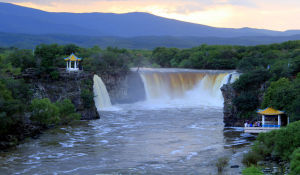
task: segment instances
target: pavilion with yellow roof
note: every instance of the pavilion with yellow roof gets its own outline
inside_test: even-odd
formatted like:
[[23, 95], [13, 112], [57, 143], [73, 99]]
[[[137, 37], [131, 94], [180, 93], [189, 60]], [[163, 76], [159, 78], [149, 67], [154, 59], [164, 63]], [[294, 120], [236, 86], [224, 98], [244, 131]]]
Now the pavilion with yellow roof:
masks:
[[83, 59], [76, 57], [78, 56], [74, 56], [76, 55], [72, 53], [69, 57], [63, 59], [66, 61], [66, 70], [69, 71], [77, 71], [81, 70], [80, 61]]
[[287, 125], [289, 122], [289, 118], [285, 115], [284, 111], [277, 110], [270, 107], [267, 108], [262, 110], [258, 110], [257, 113], [262, 115], [262, 127], [279, 127]]
[[255, 133], [266, 132], [271, 130], [278, 129], [282, 126], [285, 126], [289, 124], [289, 117], [284, 113], [286, 112], [278, 110], [271, 108], [273, 107], [267, 107], [269, 108], [257, 110], [257, 113], [262, 115], [261, 119], [261, 127], [257, 127], [253, 126], [254, 127], [245, 126], [244, 131], [245, 132], [251, 133]]

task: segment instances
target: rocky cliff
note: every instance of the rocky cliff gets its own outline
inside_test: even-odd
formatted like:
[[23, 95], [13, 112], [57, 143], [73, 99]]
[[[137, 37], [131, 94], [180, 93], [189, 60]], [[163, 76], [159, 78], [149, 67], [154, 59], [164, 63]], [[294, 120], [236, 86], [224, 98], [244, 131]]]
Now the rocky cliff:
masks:
[[[238, 111], [237, 107], [235, 106], [233, 102], [234, 98], [238, 96], [239, 95], [234, 89], [232, 85], [233, 84], [226, 84], [222, 86], [221, 90], [223, 95], [224, 101], [224, 106], [223, 110], [224, 116], [224, 121], [225, 127], [243, 127], [246, 120], [251, 122], [251, 121], [255, 120], [260, 116], [255, 113], [254, 113], [246, 118], [244, 118], [238, 117], [238, 113], [242, 111]], [[264, 82], [260, 87], [256, 94], [257, 96], [258, 104], [257, 109], [260, 106], [263, 100], [263, 96], [266, 89], [266, 85]]]
[[136, 71], [130, 71], [125, 73], [116, 75], [99, 75], [104, 82], [108, 91], [112, 104], [119, 103], [133, 103], [139, 101], [145, 100], [146, 96], [144, 85], [142, 80], [138, 72]]
[[237, 95], [234, 89], [231, 84], [226, 84], [222, 86], [221, 89], [223, 95], [224, 101], [223, 114], [224, 112], [224, 121], [225, 127], [239, 127], [243, 126], [244, 121], [238, 118], [238, 112], [236, 107], [233, 103], [233, 100], [236, 95]]
[[75, 106], [77, 112], [78, 112], [82, 115], [81, 119], [86, 120], [96, 119], [100, 118], [95, 106], [96, 105], [91, 105], [91, 107], [87, 108], [84, 105], [83, 99], [81, 97], [82, 90], [85, 89], [90, 90], [88, 91], [93, 92], [93, 73], [85, 72], [84, 71], [80, 72], [66, 72], [65, 69], [59, 69], [57, 74], [54, 78], [49, 76], [50, 77], [40, 77], [36, 71], [32, 69], [28, 69], [22, 75], [25, 80], [32, 85], [33, 98], [49, 98], [53, 102], [60, 100], [66, 99], [70, 99]]

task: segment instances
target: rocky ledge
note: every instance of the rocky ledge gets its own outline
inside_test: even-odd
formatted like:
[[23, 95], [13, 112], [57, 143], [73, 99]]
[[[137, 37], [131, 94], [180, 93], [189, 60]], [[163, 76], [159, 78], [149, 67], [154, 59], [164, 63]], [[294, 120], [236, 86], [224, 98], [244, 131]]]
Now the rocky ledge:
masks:
[[224, 106], [223, 110], [224, 116], [224, 121], [225, 127], [239, 127], [243, 126], [244, 121], [243, 121], [237, 117], [238, 112], [236, 107], [233, 103], [233, 100], [236, 95], [237, 95], [234, 89], [231, 84], [226, 84], [222, 86], [221, 90], [223, 95], [224, 101]]
[[85, 89], [90, 90], [88, 91], [93, 92], [93, 73], [89, 72], [82, 71], [76, 72], [68, 72], [64, 69], [58, 69], [58, 73], [54, 79], [49, 76], [40, 77], [37, 70], [32, 69], [26, 69], [22, 75], [25, 80], [32, 85], [33, 98], [49, 98], [53, 102], [65, 99], [70, 99], [75, 106], [77, 112], [82, 115], [82, 120], [86, 120], [99, 119], [100, 117], [94, 104], [88, 108], [84, 106], [83, 100], [81, 97], [82, 90]]

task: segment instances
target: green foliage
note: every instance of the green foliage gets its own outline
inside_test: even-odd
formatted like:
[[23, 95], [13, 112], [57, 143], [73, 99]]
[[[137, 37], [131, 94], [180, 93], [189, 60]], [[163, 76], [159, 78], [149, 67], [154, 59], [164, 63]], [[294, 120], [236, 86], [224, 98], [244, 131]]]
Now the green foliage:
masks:
[[233, 99], [233, 103], [237, 108], [239, 117], [245, 118], [249, 118], [253, 113], [252, 111], [254, 111], [257, 107], [259, 104], [258, 98], [257, 96], [257, 92], [249, 91], [245, 91], [247, 92], [243, 92], [238, 96]]
[[35, 122], [40, 125], [45, 126], [49, 126], [57, 124], [60, 122], [60, 117], [59, 119], [60, 114], [59, 113], [59, 109], [56, 105], [51, 103], [51, 101], [47, 98], [43, 98], [45, 99], [34, 99], [31, 104], [31, 110], [32, 114], [30, 118], [33, 122]]
[[[292, 123], [286, 127], [278, 130], [274, 130], [267, 133], [260, 133], [258, 137], [257, 136], [257, 140], [252, 148], [252, 151], [248, 153], [252, 154], [254, 155], [244, 155], [247, 157], [247, 156], [252, 157], [254, 158], [250, 158], [257, 161], [262, 159], [256, 155], [258, 155], [264, 157], [268, 157], [273, 156], [278, 157], [284, 160], [290, 160], [290, 157], [293, 152], [296, 148], [300, 147], [300, 121], [297, 121]], [[247, 160], [249, 158], [247, 158], [243, 157]]]
[[61, 47], [56, 44], [49, 45], [41, 44], [42, 45], [38, 45], [35, 50], [35, 56], [37, 60], [37, 65], [41, 70], [42, 72], [49, 73], [55, 69], [56, 69], [58, 65], [62, 65], [62, 63], [64, 63], [62, 56], [63, 54], [62, 47]]
[[171, 67], [171, 61], [174, 57], [178, 51], [179, 50], [175, 48], [171, 48], [159, 47], [155, 49], [154, 48], [152, 55], [151, 60], [156, 63], [163, 67]]
[[22, 79], [18, 79], [6, 78], [7, 79], [2, 79], [3, 82], [7, 88], [8, 89], [10, 90], [13, 98], [20, 100], [24, 103], [28, 103], [27, 102], [29, 98], [30, 100], [32, 93], [30, 90], [30, 85], [25, 83], [26, 82]]
[[81, 93], [81, 97], [83, 101], [83, 104], [85, 108], [91, 108], [94, 104], [94, 96], [93, 92], [87, 89], [82, 89]]
[[226, 166], [228, 166], [229, 158], [227, 157], [220, 157], [217, 162], [216, 165], [217, 168], [219, 173], [223, 171]]
[[296, 121], [300, 119], [300, 76], [296, 76], [298, 77], [292, 81], [286, 78], [282, 78], [276, 81], [271, 83], [264, 96], [262, 104], [262, 107], [267, 107], [272, 106], [272, 107], [286, 111], [289, 116], [291, 116], [291, 121]]
[[235, 90], [239, 91], [249, 91], [256, 90], [260, 89], [261, 85], [265, 82], [270, 78], [270, 75], [268, 71], [263, 69], [259, 69], [257, 70], [253, 70], [253, 71], [242, 74], [239, 78], [238, 81], [234, 82], [233, 86]]
[[263, 157], [261, 155], [254, 151], [251, 151], [245, 154], [244, 155], [242, 161], [243, 164], [249, 167], [249, 166], [253, 165], [257, 165], [257, 162], [263, 159]]
[[6, 61], [12, 64], [13, 67], [20, 67], [22, 71], [27, 68], [35, 67], [36, 65], [34, 57], [31, 50], [17, 50], [15, 51], [10, 53], [7, 58]]
[[60, 74], [57, 70], [53, 70], [55, 71], [50, 72], [51, 79], [54, 80], [58, 80], [60, 75]]
[[68, 44], [64, 46], [63, 45], [62, 51], [64, 55], [70, 55], [70, 54], [78, 52], [80, 49], [77, 45], [73, 44]]
[[300, 147], [296, 149], [295, 149], [291, 157], [290, 169], [291, 169], [290, 175], [299, 175], [300, 173]]
[[12, 93], [5, 85], [4, 83], [0, 81], [0, 135], [3, 135], [7, 133], [12, 130], [12, 127], [20, 120], [18, 114], [22, 112], [22, 104], [20, 101], [13, 98]]
[[59, 111], [60, 120], [62, 124], [66, 124], [70, 123], [75, 120], [80, 120], [81, 116], [80, 114], [76, 113], [75, 107], [73, 103], [68, 99], [66, 99], [60, 102], [56, 102], [55, 104], [57, 107]]
[[255, 59], [250, 57], [246, 57], [242, 59], [238, 64], [237, 69], [240, 71], [247, 72], [258, 69], [262, 69], [262, 68], [267, 66], [266, 64], [266, 60], [262, 58], [259, 58]]
[[59, 124], [68, 124], [76, 120], [80, 120], [81, 116], [80, 114], [76, 113], [76, 111], [73, 103], [68, 99], [54, 103], [50, 103], [52, 102], [47, 98], [43, 98], [45, 99], [34, 99], [31, 104], [31, 110], [32, 114], [30, 119], [40, 125], [45, 126], [49, 126]]
[[280, 109], [290, 111], [288, 110], [289, 106], [289, 103], [293, 101], [295, 97], [295, 94], [293, 89], [292, 88], [292, 83], [286, 78], [282, 78], [275, 82], [272, 82], [270, 86], [264, 96], [264, 99], [262, 105], [264, 108], [267, 107], [271, 106], [277, 109]]
[[250, 166], [252, 167], [245, 168], [242, 172], [243, 175], [264, 175], [264, 173], [262, 173], [259, 169], [254, 166]]
[[113, 48], [107, 48], [109, 49], [100, 53], [96, 53], [90, 57], [85, 59], [82, 64], [85, 70], [91, 71], [98, 72], [102, 74], [108, 74], [113, 75], [121, 73], [127, 73], [129, 70], [129, 61], [132, 56], [127, 50], [122, 49], [120, 50], [116, 48], [112, 49]]

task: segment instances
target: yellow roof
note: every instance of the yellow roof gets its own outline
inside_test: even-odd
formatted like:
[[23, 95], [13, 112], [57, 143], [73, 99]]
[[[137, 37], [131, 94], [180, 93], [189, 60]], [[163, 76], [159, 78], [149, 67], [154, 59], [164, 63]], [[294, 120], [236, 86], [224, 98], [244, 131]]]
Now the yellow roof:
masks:
[[73, 61], [81, 61], [81, 58], [79, 58], [72, 53], [69, 57], [63, 59], [66, 61], [70, 61], [68, 60]]
[[257, 113], [264, 115], [277, 115], [284, 114], [284, 111], [280, 111], [272, 108], [270, 107], [262, 110], [258, 110]]

